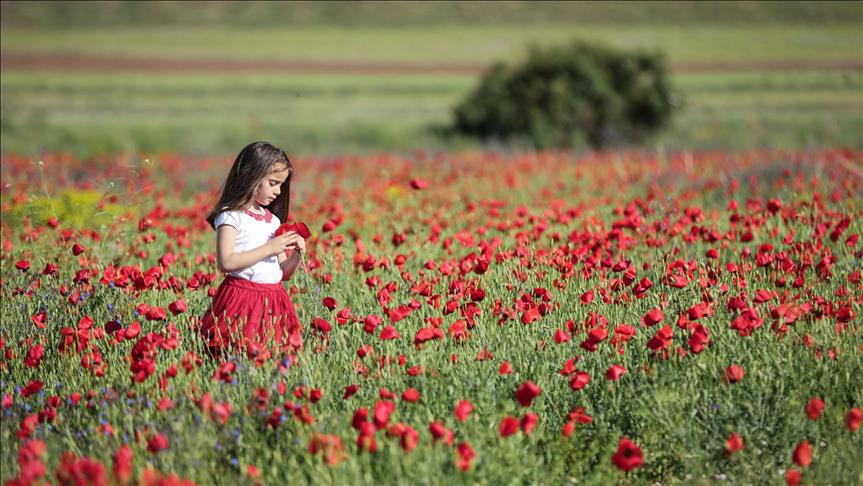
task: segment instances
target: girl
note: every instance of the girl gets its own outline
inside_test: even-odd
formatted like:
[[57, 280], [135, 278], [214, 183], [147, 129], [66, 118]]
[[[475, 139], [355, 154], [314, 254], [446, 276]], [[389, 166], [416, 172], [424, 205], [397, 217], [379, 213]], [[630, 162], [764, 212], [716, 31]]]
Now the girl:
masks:
[[293, 231], [274, 237], [276, 229], [288, 218], [292, 164], [284, 151], [266, 142], [255, 142], [242, 149], [231, 167], [220, 198], [205, 220], [217, 231], [216, 258], [218, 270], [227, 274], [217, 291], [211, 306], [201, 319], [201, 333], [212, 354], [218, 354], [221, 349], [240, 346], [245, 348], [296, 351], [301, 345], [301, 326], [290, 297], [280, 282], [293, 276], [305, 249], [305, 240]]

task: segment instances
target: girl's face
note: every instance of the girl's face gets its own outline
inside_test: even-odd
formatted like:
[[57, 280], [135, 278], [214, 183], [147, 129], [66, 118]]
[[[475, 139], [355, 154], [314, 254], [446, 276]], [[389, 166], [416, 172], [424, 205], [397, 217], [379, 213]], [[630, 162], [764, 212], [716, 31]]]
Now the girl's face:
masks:
[[259, 207], [267, 206], [274, 201], [281, 192], [282, 185], [287, 179], [290, 173], [286, 164], [282, 163], [275, 163], [269, 174], [264, 177], [257, 185], [253, 194], [252, 200], [255, 205]]

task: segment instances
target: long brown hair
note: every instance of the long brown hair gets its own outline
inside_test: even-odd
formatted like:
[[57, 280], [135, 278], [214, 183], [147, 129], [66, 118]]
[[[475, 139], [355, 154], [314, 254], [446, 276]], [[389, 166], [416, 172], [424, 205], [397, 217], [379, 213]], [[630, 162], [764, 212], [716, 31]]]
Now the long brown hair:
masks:
[[243, 148], [237, 156], [229, 172], [219, 200], [205, 219], [215, 229], [214, 220], [222, 212], [232, 210], [239, 210], [245, 208], [251, 201], [256, 187], [274, 168], [279, 163], [285, 164], [289, 173], [285, 181], [281, 186], [281, 192], [266, 208], [283, 222], [287, 221], [290, 199], [290, 184], [293, 171], [291, 162], [286, 153], [282, 150], [266, 142], [259, 141], [250, 144]]

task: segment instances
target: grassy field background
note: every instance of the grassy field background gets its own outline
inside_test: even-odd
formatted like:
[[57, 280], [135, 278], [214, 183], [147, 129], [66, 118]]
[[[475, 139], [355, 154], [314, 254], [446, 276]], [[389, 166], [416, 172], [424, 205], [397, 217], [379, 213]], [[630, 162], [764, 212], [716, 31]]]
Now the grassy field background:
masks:
[[[147, 20], [166, 14], [155, 7], [137, 23], [127, 23], [125, 6], [84, 23], [76, 9], [63, 29], [52, 24], [56, 11], [43, 9], [41, 23], [34, 23], [32, 10], [14, 10], [4, 2], [2, 94], [2, 151], [37, 155], [43, 151], [71, 151], [79, 156], [120, 151], [176, 151], [195, 154], [230, 153], [250, 139], [272, 139], [296, 152], [334, 153], [417, 149], [449, 150], [477, 145], [475, 141], [439, 135], [439, 128], [450, 123], [452, 107], [475, 87], [482, 69], [497, 59], [514, 63], [525, 56], [529, 45], [556, 45], [576, 38], [623, 48], [660, 49], [669, 58], [680, 111], [669, 130], [650, 142], [651, 147], [695, 149], [796, 148], [863, 145], [863, 40], [860, 16], [846, 4], [825, 3], [820, 9], [780, 13], [773, 4], [749, 3], [747, 9], [703, 7], [665, 7], [666, 22], [654, 13], [643, 13], [644, 22], [637, 22], [618, 8], [605, 7], [586, 17], [585, 10], [563, 11], [558, 4], [542, 4], [530, 22], [516, 23], [521, 7], [510, 5], [508, 11], [468, 25], [471, 10], [457, 10], [449, 22], [432, 14], [424, 26], [408, 13], [429, 15], [425, 7], [399, 5], [391, 15], [403, 19], [400, 26], [385, 23], [373, 4], [357, 7], [355, 23], [346, 26], [337, 14], [325, 24], [327, 9], [305, 11], [306, 24], [268, 24], [258, 27], [224, 24], [218, 6], [209, 23], [149, 25]], [[140, 59], [142, 67], [116, 70], [86, 64], [37, 69], [14, 63], [14, 58], [57, 59]], [[146, 67], [153, 60], [226, 61], [222, 72]], [[312, 63], [325, 67], [354, 66], [341, 72], [328, 72], [323, 68], [283, 69], [291, 63]], [[273, 60], [283, 68], [272, 70], [229, 64]], [[559, 19], [576, 18], [566, 23], [549, 21], [556, 11]], [[443, 70], [429, 74], [421, 69], [439, 66]], [[187, 13], [175, 6], [175, 21]], [[604, 14], [605, 21], [587, 21]], [[382, 66], [395, 72], [374, 71]], [[358, 66], [372, 67], [357, 73]]]

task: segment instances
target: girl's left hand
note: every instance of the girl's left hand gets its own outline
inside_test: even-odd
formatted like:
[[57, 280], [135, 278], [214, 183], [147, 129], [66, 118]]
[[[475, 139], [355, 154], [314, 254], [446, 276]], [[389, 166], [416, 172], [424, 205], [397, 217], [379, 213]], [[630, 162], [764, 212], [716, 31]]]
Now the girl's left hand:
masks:
[[289, 247], [301, 253], [305, 253], [306, 249], [305, 239], [301, 236], [295, 232], [290, 231], [285, 235], [288, 235]]

